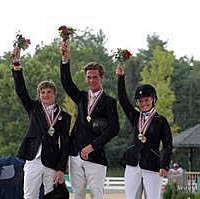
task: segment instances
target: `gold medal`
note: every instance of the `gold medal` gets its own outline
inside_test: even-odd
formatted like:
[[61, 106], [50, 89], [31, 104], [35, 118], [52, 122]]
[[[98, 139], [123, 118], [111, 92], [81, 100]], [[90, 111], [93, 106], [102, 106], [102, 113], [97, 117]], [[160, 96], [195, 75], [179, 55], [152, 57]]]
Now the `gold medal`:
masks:
[[141, 140], [142, 143], [144, 143], [148, 140], [147, 139], [143, 134], [143, 136]]
[[91, 117], [88, 115], [86, 118], [89, 123], [91, 121]]
[[143, 136], [143, 134], [141, 133], [138, 134], [138, 139], [141, 140], [142, 140]]
[[87, 110], [87, 114], [88, 114], [86, 118], [86, 120], [89, 122], [87, 123], [91, 122], [92, 119], [91, 116], [90, 116], [99, 100], [103, 92], [102, 88], [101, 90], [99, 90], [97, 95], [92, 94], [92, 91], [89, 90], [88, 93], [88, 99]]
[[56, 130], [52, 127], [50, 127], [48, 131], [48, 133], [51, 135], [49, 136], [53, 136], [55, 131]]

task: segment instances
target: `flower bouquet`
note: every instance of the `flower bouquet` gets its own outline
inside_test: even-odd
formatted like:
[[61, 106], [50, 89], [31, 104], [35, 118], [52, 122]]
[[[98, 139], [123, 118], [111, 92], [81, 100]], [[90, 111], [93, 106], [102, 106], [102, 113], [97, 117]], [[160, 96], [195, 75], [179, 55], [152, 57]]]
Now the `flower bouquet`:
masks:
[[62, 27], [61, 25], [58, 29], [60, 36], [64, 42], [65, 42], [69, 41], [70, 37], [72, 37], [75, 31], [73, 28], [67, 27], [63, 25]]
[[66, 49], [67, 44], [69, 41], [69, 40], [73, 35], [75, 31], [73, 28], [67, 27], [63, 25], [64, 26], [60, 26], [58, 29], [60, 36], [61, 37], [63, 42], [62, 43], [62, 54], [63, 56], [66, 50], [65, 47]]
[[22, 48], [24, 50], [28, 48], [30, 44], [31, 44], [30, 39], [26, 39], [26, 38], [21, 35], [23, 34], [17, 33], [16, 38], [14, 41], [14, 45], [13, 43], [14, 49], [12, 54], [13, 60], [13, 65], [15, 66], [19, 66], [20, 64], [20, 52]]
[[133, 54], [129, 51], [125, 49], [117, 48], [117, 52], [115, 52], [114, 56], [117, 61], [121, 63], [125, 62], [126, 60], [130, 59], [130, 58], [132, 55]]

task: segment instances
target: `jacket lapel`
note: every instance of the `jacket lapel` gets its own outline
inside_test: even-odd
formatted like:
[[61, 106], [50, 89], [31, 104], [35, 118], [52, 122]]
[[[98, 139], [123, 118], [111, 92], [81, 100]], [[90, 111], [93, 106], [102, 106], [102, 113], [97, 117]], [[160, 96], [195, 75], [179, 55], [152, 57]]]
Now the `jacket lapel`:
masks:
[[39, 103], [39, 110], [37, 114], [38, 114], [39, 119], [39, 123], [40, 129], [43, 131], [40, 133], [45, 133], [46, 131], [49, 127], [48, 123], [46, 118], [45, 111], [44, 111], [41, 103]]

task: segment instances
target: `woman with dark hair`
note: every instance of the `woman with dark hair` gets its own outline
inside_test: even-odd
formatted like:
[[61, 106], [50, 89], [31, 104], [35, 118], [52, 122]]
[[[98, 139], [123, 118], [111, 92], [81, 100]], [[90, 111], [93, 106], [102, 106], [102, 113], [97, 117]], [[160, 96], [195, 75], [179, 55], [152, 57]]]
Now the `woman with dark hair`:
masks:
[[[161, 190], [162, 176], [167, 176], [168, 171], [171, 158], [172, 148], [172, 136], [171, 132], [170, 127], [165, 117], [157, 113], [155, 109], [155, 105], [157, 100], [157, 96], [155, 88], [151, 85], [147, 84], [142, 85], [137, 88], [135, 93], [135, 97], [139, 111], [135, 109], [129, 100], [126, 93], [125, 82], [124, 78], [125, 76], [123, 67], [118, 66], [116, 70], [116, 74], [118, 77], [118, 93], [119, 101], [134, 130], [134, 134], [131, 146], [129, 146], [125, 152], [123, 157], [123, 161], [125, 165], [125, 185], [126, 199], [138, 199], [137, 196], [141, 183], [142, 183], [145, 193], [147, 199], [159, 199]], [[161, 158], [160, 150], [161, 142], [163, 147], [163, 153]]]

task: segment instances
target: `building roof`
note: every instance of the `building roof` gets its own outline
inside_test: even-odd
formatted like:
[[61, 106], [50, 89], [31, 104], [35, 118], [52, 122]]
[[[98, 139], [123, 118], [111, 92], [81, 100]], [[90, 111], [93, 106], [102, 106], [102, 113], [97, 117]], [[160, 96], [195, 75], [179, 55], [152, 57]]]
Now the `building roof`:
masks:
[[199, 147], [200, 149], [200, 124], [198, 124], [193, 127], [187, 129], [183, 131], [179, 134], [175, 136], [174, 135], [173, 142], [173, 146], [177, 148], [189, 148], [193, 147], [194, 148]]

